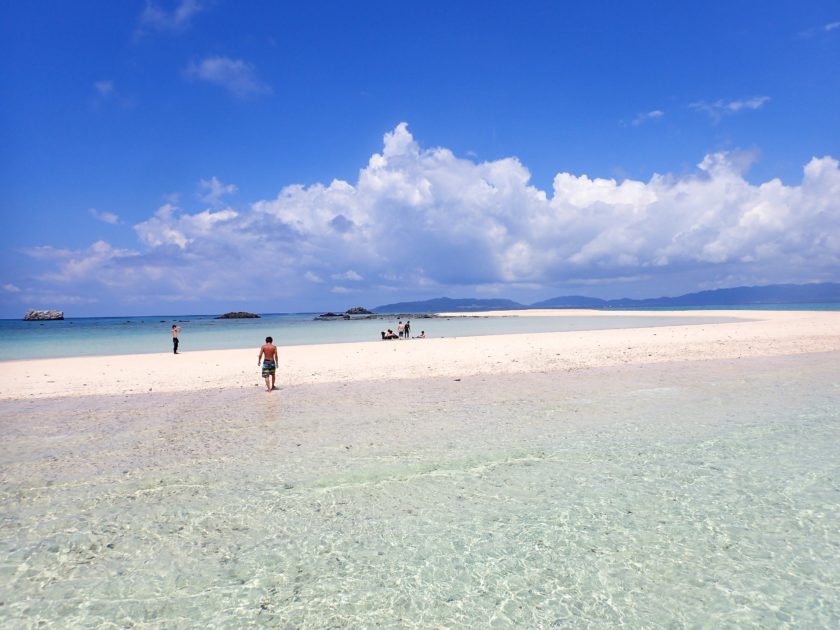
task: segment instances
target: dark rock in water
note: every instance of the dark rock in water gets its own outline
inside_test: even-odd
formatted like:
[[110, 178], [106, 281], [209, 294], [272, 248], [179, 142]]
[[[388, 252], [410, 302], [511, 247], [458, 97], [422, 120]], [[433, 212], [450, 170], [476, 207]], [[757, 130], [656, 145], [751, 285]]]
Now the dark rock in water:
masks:
[[231, 319], [254, 318], [260, 318], [259, 315], [247, 312], [228, 312], [214, 319]]
[[378, 317], [376, 314], [362, 307], [355, 307], [348, 309], [345, 313], [327, 312], [315, 317], [314, 320], [319, 321], [328, 321], [341, 319], [348, 320], [355, 318], [374, 318]]
[[64, 320], [64, 315], [63, 311], [53, 310], [38, 310], [30, 309], [23, 318], [24, 321], [56, 320]]

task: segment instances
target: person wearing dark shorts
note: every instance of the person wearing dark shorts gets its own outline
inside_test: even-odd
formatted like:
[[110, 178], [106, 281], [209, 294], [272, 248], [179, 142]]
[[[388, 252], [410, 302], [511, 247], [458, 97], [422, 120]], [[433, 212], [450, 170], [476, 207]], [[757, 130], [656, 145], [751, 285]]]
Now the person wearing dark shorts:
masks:
[[266, 338], [266, 343], [260, 348], [260, 352], [258, 358], [258, 363], [262, 368], [262, 376], [265, 380], [266, 388], [267, 393], [277, 389], [275, 385], [277, 362], [277, 347], [273, 344], [273, 340], [270, 336]]
[[179, 344], [178, 333], [182, 330], [173, 323], [171, 332], [172, 336], [173, 346], [173, 353], [178, 355], [178, 348]]

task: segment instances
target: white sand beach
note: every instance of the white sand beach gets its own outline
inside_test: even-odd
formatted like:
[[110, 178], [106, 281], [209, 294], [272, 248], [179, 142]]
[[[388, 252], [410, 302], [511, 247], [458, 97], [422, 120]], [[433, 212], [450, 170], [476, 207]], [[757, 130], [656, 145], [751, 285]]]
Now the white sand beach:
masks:
[[[430, 338], [422, 340], [312, 345], [281, 347], [278, 383], [282, 388], [309, 384], [448, 376], [456, 378], [476, 375], [581, 370], [589, 368], [671, 362], [790, 355], [840, 350], [840, 312], [786, 311], [670, 311], [643, 314], [647, 317], [727, 317], [742, 320], [737, 322], [644, 328], [443, 338]], [[244, 349], [188, 352], [175, 356], [169, 353], [8, 361], [0, 363], [0, 400], [74, 396], [262, 387], [257, 361], [258, 347]], [[579, 310], [532, 310], [443, 315], [449, 316], [560, 317], [625, 317], [634, 313]]]

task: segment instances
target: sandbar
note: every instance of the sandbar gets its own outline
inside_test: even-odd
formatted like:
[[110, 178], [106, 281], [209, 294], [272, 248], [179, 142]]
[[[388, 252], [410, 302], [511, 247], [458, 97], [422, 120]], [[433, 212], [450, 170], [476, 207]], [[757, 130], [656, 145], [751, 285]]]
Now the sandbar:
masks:
[[[506, 316], [607, 317], [639, 315], [667, 318], [692, 316], [737, 318], [736, 322], [623, 329], [438, 338], [404, 341], [381, 341], [281, 347], [278, 383], [282, 389], [300, 385], [433, 377], [458, 378], [477, 375], [561, 372], [624, 365], [762, 357], [840, 351], [840, 311], [715, 311], [619, 312], [567, 309], [442, 314], [448, 316]], [[264, 386], [257, 363], [258, 343], [253, 348], [188, 352], [177, 355], [166, 353], [4, 361], [0, 363], [0, 401], [78, 396], [250, 388], [261, 395], [282, 395], [282, 391], [269, 394], [256, 390]]]

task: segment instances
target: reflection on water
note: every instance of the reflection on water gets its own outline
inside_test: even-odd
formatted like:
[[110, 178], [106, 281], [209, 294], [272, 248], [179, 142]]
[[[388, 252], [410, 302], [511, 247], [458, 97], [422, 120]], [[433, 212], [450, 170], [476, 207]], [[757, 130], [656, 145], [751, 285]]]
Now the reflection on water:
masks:
[[0, 622], [5, 627], [36, 625], [39, 621], [65, 626], [133, 625], [208, 626], [277, 625], [295, 627], [398, 626], [414, 627], [667, 625], [836, 627], [839, 622], [840, 540], [840, 388], [837, 383], [837, 354], [806, 357], [594, 370], [588, 372], [301, 387], [269, 395], [258, 391], [5, 403], [0, 408], [2, 531], [0, 538]]

